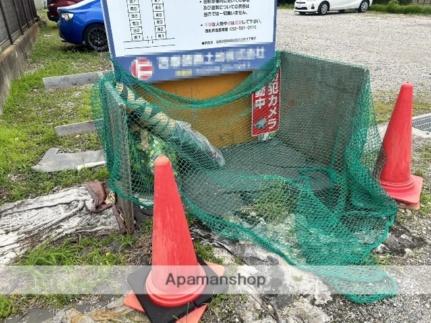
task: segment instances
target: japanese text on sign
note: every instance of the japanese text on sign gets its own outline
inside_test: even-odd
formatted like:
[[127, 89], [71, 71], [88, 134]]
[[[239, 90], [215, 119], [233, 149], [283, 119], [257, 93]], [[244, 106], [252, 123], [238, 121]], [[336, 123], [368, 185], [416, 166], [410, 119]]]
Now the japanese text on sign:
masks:
[[258, 136], [275, 132], [279, 130], [280, 120], [280, 73], [278, 72], [274, 80], [269, 85], [252, 94], [252, 136]]
[[124, 68], [130, 70], [132, 65], [147, 60], [151, 63], [152, 71], [148, 80], [153, 81], [236, 72], [259, 68], [273, 57], [275, 50], [275, 0], [268, 1], [254, 0], [190, 0], [186, 1], [168, 0], [102, 0], [111, 53], [114, 59]]

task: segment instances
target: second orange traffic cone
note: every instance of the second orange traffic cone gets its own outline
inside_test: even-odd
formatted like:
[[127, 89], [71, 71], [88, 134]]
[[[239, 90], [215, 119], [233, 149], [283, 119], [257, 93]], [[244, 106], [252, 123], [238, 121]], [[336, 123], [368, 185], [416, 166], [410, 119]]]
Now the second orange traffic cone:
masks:
[[386, 159], [384, 167], [381, 174], [380, 181], [382, 186], [393, 199], [416, 208], [420, 207], [420, 198], [423, 182], [422, 178], [411, 174], [412, 146], [412, 125], [413, 103], [413, 85], [405, 82], [402, 86], [393, 112], [384, 138], [383, 145]]

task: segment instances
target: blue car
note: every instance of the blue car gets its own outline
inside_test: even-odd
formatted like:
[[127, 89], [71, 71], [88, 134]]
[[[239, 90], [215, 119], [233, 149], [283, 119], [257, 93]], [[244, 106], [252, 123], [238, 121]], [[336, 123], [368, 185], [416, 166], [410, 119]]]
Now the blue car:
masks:
[[85, 0], [83, 1], [71, 6], [59, 8], [58, 11], [60, 18], [58, 22], [60, 37], [65, 41], [75, 44], [83, 44], [97, 51], [106, 51], [108, 48], [108, 42], [104, 24], [102, 9], [100, 0]]

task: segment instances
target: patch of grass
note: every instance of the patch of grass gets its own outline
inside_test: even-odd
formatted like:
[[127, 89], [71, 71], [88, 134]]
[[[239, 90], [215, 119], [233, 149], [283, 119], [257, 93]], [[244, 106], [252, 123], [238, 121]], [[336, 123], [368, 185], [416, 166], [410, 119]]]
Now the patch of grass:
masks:
[[209, 306], [213, 308], [218, 307], [219, 307], [224, 303], [227, 301], [229, 301], [233, 296], [226, 294], [218, 294], [212, 299]]
[[294, 4], [293, 4], [283, 3], [285, 4], [281, 4], [277, 7], [280, 9], [292, 9], [294, 8]]
[[[393, 110], [395, 105], [395, 99], [393, 102], [389, 102], [377, 100], [375, 101], [374, 102], [374, 108], [377, 122], [380, 123], [388, 122], [390, 119]], [[418, 102], [414, 102], [414, 115], [418, 115], [422, 114], [429, 113], [431, 112], [431, 105], [430, 103]]]
[[376, 262], [376, 264], [383, 266], [387, 266], [391, 264], [392, 256], [389, 254], [385, 254], [381, 255], [374, 255], [374, 258]]
[[79, 237], [76, 239], [67, 239], [58, 245], [43, 244], [25, 254], [18, 262], [19, 265], [46, 266], [64, 266], [87, 265], [123, 265], [127, 263], [127, 259], [124, 250], [132, 247], [136, 241], [135, 237], [128, 235], [115, 234], [104, 237]]
[[197, 217], [191, 214], [186, 214], [187, 220], [190, 227], [194, 225], [203, 225]]
[[383, 12], [399, 14], [410, 14], [427, 15], [431, 15], [431, 6], [424, 5], [410, 4], [402, 5], [397, 1], [392, 0], [387, 4], [375, 4], [370, 7], [370, 11]]
[[153, 219], [152, 217], [148, 217], [141, 225], [141, 230], [143, 235], [146, 236], [151, 236], [152, 232], [153, 223]]
[[3, 319], [8, 317], [14, 313], [14, 307], [12, 302], [9, 298], [2, 295], [0, 295], [0, 319]]
[[194, 244], [197, 255], [203, 260], [209, 262], [217, 264], [222, 264], [223, 262], [221, 259], [215, 256], [213, 247], [209, 245], [205, 245], [198, 241], [195, 241]]
[[277, 224], [281, 223], [292, 210], [296, 202], [294, 193], [290, 191], [284, 183], [272, 183], [256, 197], [250, 197], [250, 204], [242, 208], [238, 216], [249, 224], [252, 225], [256, 225], [264, 220], [266, 223]]
[[[65, 240], [58, 244], [53, 245], [46, 243], [35, 248], [26, 253], [17, 263], [17, 265], [30, 266], [67, 266], [90, 265], [127, 265], [127, 251], [131, 249], [137, 241], [136, 237], [128, 235], [113, 234], [105, 237], [94, 237], [82, 236], [74, 239], [70, 238]], [[5, 318], [21, 312], [27, 308], [36, 306], [59, 308], [81, 299], [81, 295], [33, 295], [21, 296], [15, 295], [13, 296], [0, 296], [0, 318]]]
[[421, 208], [418, 213], [424, 216], [431, 216], [431, 193], [426, 190], [424, 190], [421, 195]]
[[278, 183], [263, 192], [257, 199], [254, 203], [253, 207], [258, 215], [261, 215], [267, 223], [278, 223], [282, 221], [285, 217], [287, 212], [288, 214], [294, 206], [294, 202], [292, 200], [293, 194], [290, 194], [289, 190], [284, 183]]
[[88, 149], [98, 149], [100, 145], [95, 134], [63, 138], [59, 138], [55, 135], [54, 126], [91, 119], [90, 96], [90, 87], [85, 87], [54, 91], [45, 91], [42, 80], [44, 77], [102, 70], [109, 68], [108, 53], [99, 54], [83, 48], [61, 42], [55, 24], [49, 23], [42, 27], [39, 35], [29, 59], [26, 71], [22, 77], [12, 82], [10, 93], [4, 107], [4, 113], [0, 118], [0, 188], [0, 203], [15, 200], [46, 193], [54, 188], [65, 187], [90, 180], [106, 178], [106, 169], [100, 168], [90, 170], [63, 172], [52, 174], [42, 174], [32, 171], [31, 167], [35, 165], [49, 148], [57, 147], [65, 151], [72, 151]]
[[83, 169], [79, 171], [66, 171], [48, 174], [35, 172], [31, 170], [31, 164], [28, 168], [20, 169], [15, 169], [10, 173], [0, 177], [0, 187], [4, 190], [3, 194], [0, 190], [0, 202], [14, 201], [26, 198], [30, 198], [51, 192], [52, 190], [64, 187], [68, 187], [82, 183], [91, 180], [99, 180], [104, 181], [107, 177], [108, 173], [106, 168], [102, 167], [91, 169]]
[[242, 317], [246, 304], [248, 305], [246, 301], [247, 299], [245, 295], [240, 295], [220, 294], [215, 296], [214, 296], [209, 305], [208, 309], [202, 318], [202, 322], [240, 322], [244, 319]]

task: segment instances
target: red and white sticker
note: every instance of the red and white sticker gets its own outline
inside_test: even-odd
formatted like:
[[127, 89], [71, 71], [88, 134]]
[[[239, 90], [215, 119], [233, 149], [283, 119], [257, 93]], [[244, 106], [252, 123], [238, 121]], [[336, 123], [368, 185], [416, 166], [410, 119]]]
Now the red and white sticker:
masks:
[[278, 72], [272, 82], [258, 91], [252, 94], [252, 136], [255, 137], [266, 134], [273, 133], [279, 130], [280, 122], [280, 72]]
[[130, 68], [131, 70], [131, 74], [135, 77], [140, 80], [145, 81], [149, 80], [153, 75], [154, 69], [152, 64], [150, 60], [144, 57], [139, 57], [133, 61]]

